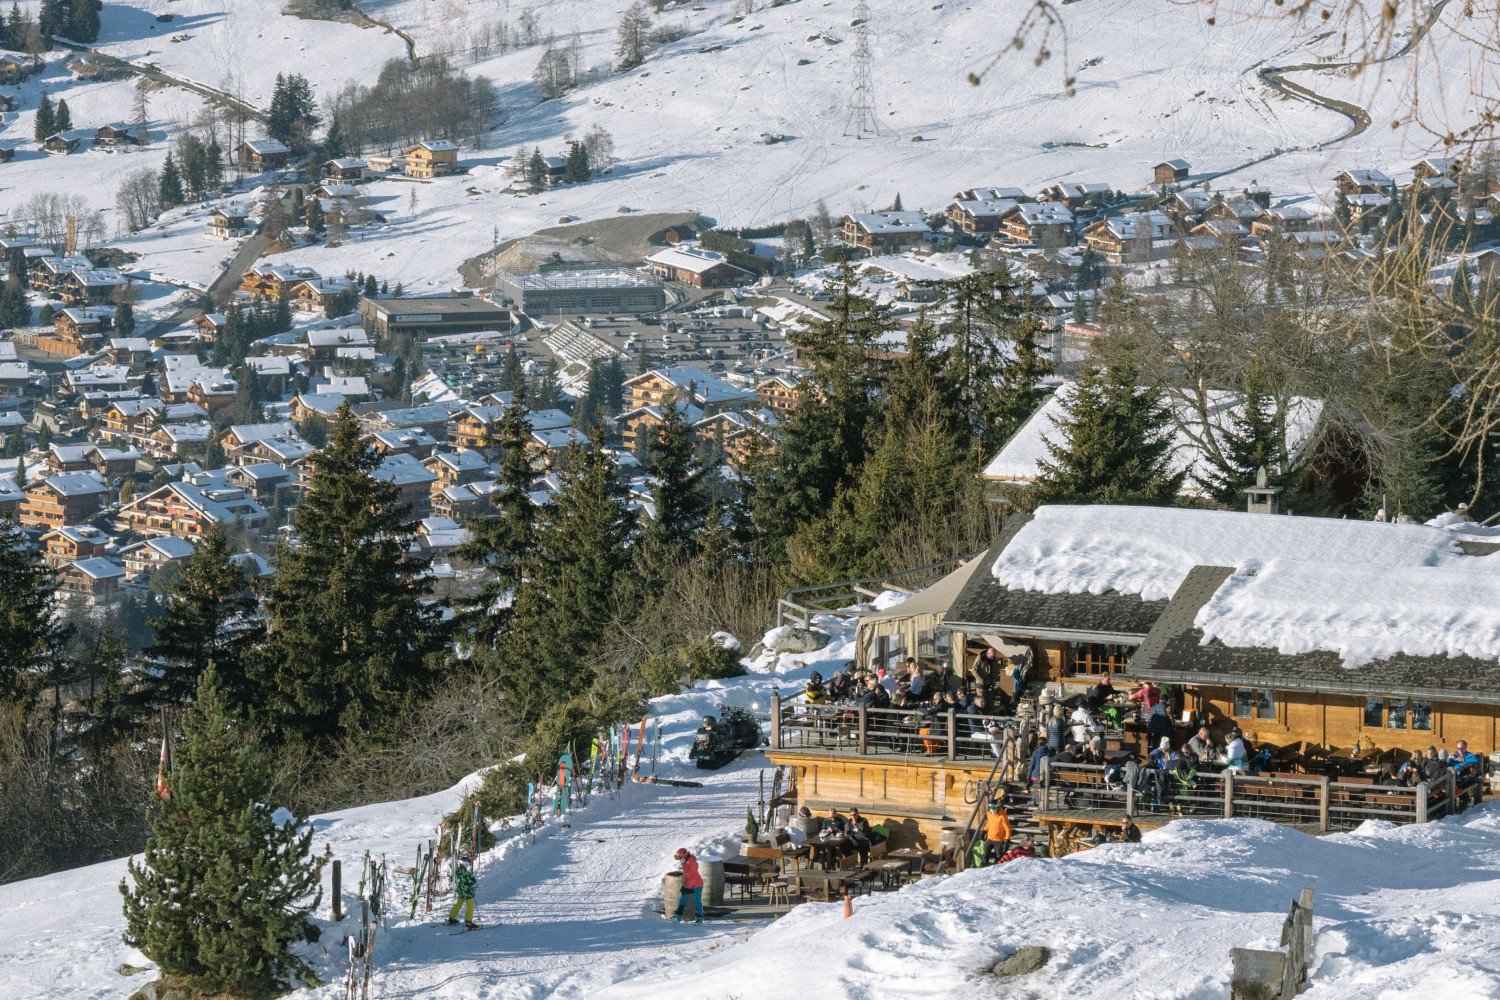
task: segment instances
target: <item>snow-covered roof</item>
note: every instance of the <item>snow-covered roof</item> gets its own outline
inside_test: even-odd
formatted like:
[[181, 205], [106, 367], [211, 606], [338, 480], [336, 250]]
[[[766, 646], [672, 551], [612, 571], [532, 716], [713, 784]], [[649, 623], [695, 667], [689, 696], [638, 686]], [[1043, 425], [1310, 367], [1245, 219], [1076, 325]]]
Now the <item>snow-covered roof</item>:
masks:
[[872, 235], [924, 235], [929, 229], [926, 218], [920, 211], [886, 211], [888, 212], [856, 213], [849, 217], [859, 228]]
[[105, 557], [94, 557], [75, 561], [71, 565], [80, 572], [95, 580], [100, 580], [123, 577], [125, 573], [124, 568], [112, 560]]
[[1157, 164], [1158, 167], [1165, 166], [1178, 171], [1186, 171], [1190, 169], [1189, 163], [1185, 160], [1181, 159], [1169, 159]]
[[1464, 555], [1454, 534], [1428, 525], [1389, 524], [1367, 521], [1174, 508], [1119, 506], [1042, 506], [996, 558], [990, 570], [998, 582], [1011, 589], [1049, 593], [1132, 594], [1149, 601], [1169, 600], [1194, 566], [1261, 567], [1275, 560], [1315, 559], [1329, 567], [1426, 567], [1452, 565], [1466, 559], [1468, 565], [1489, 566], [1484, 559]]
[[446, 140], [430, 140], [418, 143], [419, 147], [424, 148], [431, 152], [446, 152], [457, 151], [459, 147], [456, 143]]
[[279, 141], [274, 139], [267, 138], [265, 139], [246, 140], [243, 145], [258, 155], [263, 156], [289, 153], [289, 148]]
[[697, 247], [669, 247], [646, 257], [647, 262], [676, 270], [697, 274], [701, 274], [720, 266], [732, 266], [722, 254]]
[[[1015, 482], [1031, 482], [1038, 476], [1041, 461], [1050, 457], [1047, 444], [1060, 439], [1059, 424], [1064, 421], [1075, 389], [1074, 382], [1062, 385], [1027, 421], [987, 464], [983, 472], [984, 478]], [[1196, 400], [1170, 394], [1166, 400], [1174, 415], [1172, 451], [1169, 461], [1174, 472], [1187, 472], [1182, 493], [1195, 494], [1199, 492], [1197, 480], [1210, 474], [1211, 464], [1202, 444], [1205, 434], [1205, 421], [1198, 415]], [[1284, 413], [1286, 448], [1290, 461], [1296, 463], [1313, 438], [1323, 410], [1323, 401], [1304, 397], [1293, 397]], [[1226, 390], [1208, 389], [1207, 394], [1207, 423], [1214, 431], [1229, 426], [1243, 409], [1243, 399], [1237, 394]]]
[[627, 381], [626, 385], [631, 386], [643, 379], [654, 376], [679, 389], [692, 391], [695, 399], [706, 404], [753, 398], [755, 394], [753, 390], [742, 389], [723, 380], [703, 369], [692, 365], [676, 365], [652, 370]]

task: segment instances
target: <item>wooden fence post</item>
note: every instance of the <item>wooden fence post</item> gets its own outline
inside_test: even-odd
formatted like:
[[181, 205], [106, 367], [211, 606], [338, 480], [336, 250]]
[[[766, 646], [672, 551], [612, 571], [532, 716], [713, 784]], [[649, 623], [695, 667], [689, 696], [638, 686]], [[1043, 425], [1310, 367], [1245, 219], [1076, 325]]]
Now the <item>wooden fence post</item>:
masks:
[[1329, 830], [1330, 822], [1331, 788], [1331, 780], [1327, 774], [1320, 776], [1319, 797], [1319, 831], [1325, 833]]
[[1429, 782], [1423, 781], [1416, 785], [1415, 822], [1424, 823], [1428, 821], [1429, 803]]
[[857, 738], [858, 753], [862, 756], [867, 755], [868, 728], [868, 708], [863, 704], [858, 707], [857, 720], [858, 731]]
[[772, 694], [771, 733], [770, 744], [773, 749], [782, 749], [781, 734], [781, 698], [779, 691]]
[[335, 858], [332, 862], [331, 881], [332, 921], [337, 922], [343, 919], [342, 906], [341, 881], [341, 861]]
[[1227, 819], [1234, 817], [1234, 770], [1230, 769], [1223, 772], [1223, 817]]
[[1444, 771], [1444, 779], [1446, 790], [1446, 799], [1447, 807], [1445, 811], [1445, 815], [1452, 815], [1459, 812], [1456, 794], [1456, 771], [1451, 767], [1446, 767]]
[[1133, 817], [1135, 814], [1135, 803], [1136, 789], [1134, 780], [1126, 781], [1125, 798], [1125, 811], [1127, 816]]
[[956, 712], [951, 710], [946, 713], [947, 761], [952, 762], [956, 760], [957, 734]]

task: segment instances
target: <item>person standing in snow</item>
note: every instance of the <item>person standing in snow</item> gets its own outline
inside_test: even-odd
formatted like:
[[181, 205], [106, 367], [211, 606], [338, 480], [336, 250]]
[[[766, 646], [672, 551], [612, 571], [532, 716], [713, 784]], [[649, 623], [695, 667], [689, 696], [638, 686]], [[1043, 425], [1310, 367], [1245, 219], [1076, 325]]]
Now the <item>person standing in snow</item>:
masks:
[[1006, 852], [1012, 831], [1008, 817], [1000, 800], [992, 798], [989, 805], [984, 825], [984, 857], [986, 865], [996, 863]]
[[466, 929], [472, 929], [477, 926], [473, 920], [474, 912], [475, 878], [473, 873], [469, 856], [465, 854], [459, 857], [454, 876], [455, 890], [455, 901], [450, 911], [447, 921], [449, 925], [457, 924], [460, 908], [464, 910], [464, 924]]
[[690, 898], [694, 902], [696, 916], [693, 922], [700, 925], [703, 921], [702, 891], [704, 883], [700, 873], [696, 857], [685, 848], [678, 848], [673, 858], [680, 863], [682, 868], [682, 888], [677, 908], [672, 920], [678, 923], [682, 922], [684, 909]]

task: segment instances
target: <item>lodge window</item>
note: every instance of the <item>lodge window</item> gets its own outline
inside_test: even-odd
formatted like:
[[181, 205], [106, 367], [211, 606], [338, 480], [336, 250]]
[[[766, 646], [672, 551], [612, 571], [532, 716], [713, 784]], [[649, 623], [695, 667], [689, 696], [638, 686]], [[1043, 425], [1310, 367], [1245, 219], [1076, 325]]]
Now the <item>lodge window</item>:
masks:
[[867, 648], [867, 656], [870, 669], [885, 667], [889, 670], [894, 668], [905, 656], [905, 637], [901, 634], [881, 636], [871, 636]]
[[1120, 645], [1091, 643], [1074, 645], [1072, 649], [1072, 674], [1105, 675], [1124, 671], [1134, 647]]
[[[1421, 700], [1402, 701], [1394, 700], [1388, 701], [1376, 698], [1366, 698], [1363, 724], [1368, 728], [1385, 728], [1395, 730], [1432, 731], [1432, 702]], [[1382, 720], [1382, 711], [1386, 714]]]
[[920, 659], [929, 660], [933, 659], [946, 660], [951, 650], [951, 633], [938, 630], [919, 630], [917, 637], [917, 655]]
[[1275, 693], [1268, 689], [1235, 689], [1232, 698], [1232, 715], [1236, 718], [1252, 718], [1264, 720], [1273, 720], [1277, 719]]

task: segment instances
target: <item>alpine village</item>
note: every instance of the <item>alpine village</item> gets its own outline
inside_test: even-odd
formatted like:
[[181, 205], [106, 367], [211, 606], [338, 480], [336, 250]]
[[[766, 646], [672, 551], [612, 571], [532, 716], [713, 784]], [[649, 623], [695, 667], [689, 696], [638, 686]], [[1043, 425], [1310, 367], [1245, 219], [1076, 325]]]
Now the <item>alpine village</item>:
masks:
[[0, 13], [0, 834], [0, 1000], [914, 997], [1461, 1000], [1500, 992], [1500, 524], [1500, 8], [1493, 3], [1072, 0], [1017, 6], [884, 0], [498, 0], [17, 0]]

